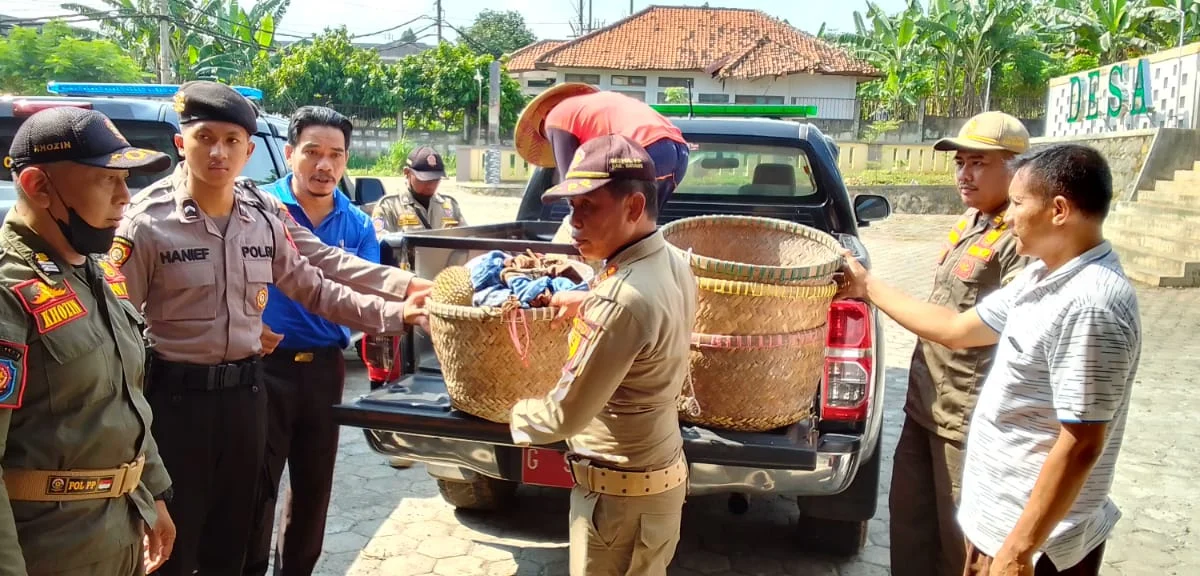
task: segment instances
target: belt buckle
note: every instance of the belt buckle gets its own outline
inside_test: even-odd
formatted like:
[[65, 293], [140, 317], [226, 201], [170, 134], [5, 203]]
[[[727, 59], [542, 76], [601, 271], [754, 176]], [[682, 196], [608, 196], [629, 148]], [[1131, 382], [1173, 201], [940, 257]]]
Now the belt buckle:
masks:
[[576, 454], [568, 452], [564, 456], [564, 458], [567, 463], [568, 470], [575, 485], [590, 489], [590, 485], [582, 483], [580, 481], [576, 474], [576, 470], [575, 463], [579, 463], [583, 464], [583, 458]]
[[299, 352], [294, 355], [293, 361], [299, 363], [308, 363], [313, 361], [314, 355], [312, 352]]

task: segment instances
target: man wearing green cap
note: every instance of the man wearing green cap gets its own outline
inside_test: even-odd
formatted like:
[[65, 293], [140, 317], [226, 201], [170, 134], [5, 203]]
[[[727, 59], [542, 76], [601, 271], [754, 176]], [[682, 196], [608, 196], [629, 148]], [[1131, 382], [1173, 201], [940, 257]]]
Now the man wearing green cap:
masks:
[[572, 242], [584, 258], [604, 261], [604, 270], [587, 292], [558, 292], [551, 302], [572, 317], [568, 358], [557, 386], [543, 398], [523, 400], [511, 412], [511, 434], [516, 445], [550, 444], [564, 439], [570, 448], [567, 458], [575, 481], [570, 503], [570, 572], [571, 576], [665, 575], [678, 543], [682, 507], [687, 491], [688, 465], [684, 457], [676, 402], [688, 374], [691, 334], [697, 303], [695, 279], [685, 258], [669, 246], [656, 226], [657, 209], [654, 162], [646, 151], [629, 137], [610, 135], [589, 140], [578, 149], [563, 182], [547, 191], [542, 198], [544, 204], [568, 198], [572, 209], [568, 220]]
[[96, 111], [58, 106], [29, 116], [15, 134], [5, 165], [14, 177], [18, 201], [0, 229], [0, 469], [0, 575], [88, 575], [135, 576], [154, 569], [171, 554], [176, 531], [166, 507], [172, 485], [151, 432], [152, 412], [143, 392], [145, 350], [141, 334], [141, 316], [129, 303], [125, 277], [99, 255], [107, 252], [130, 194], [124, 182], [130, 171], [159, 172], [170, 166], [165, 154], [132, 147], [107, 117]]
[[[895, 576], [961, 576], [965, 559], [963, 536], [955, 517], [961, 483], [964, 442], [979, 390], [993, 360], [995, 346], [956, 350], [922, 338], [917, 344], [911, 361], [903, 427], [895, 452], [890, 494], [891, 568]], [[975, 116], [965, 124], [956, 138], [946, 138], [934, 143], [935, 150], [955, 152], [957, 186], [967, 210], [947, 234], [938, 259], [930, 302], [963, 312], [1012, 279], [1028, 261], [1016, 252], [1016, 239], [1004, 222], [1011, 176], [1008, 161], [1029, 148], [1029, 135], [1019, 120], [1007, 114], [992, 111]]]

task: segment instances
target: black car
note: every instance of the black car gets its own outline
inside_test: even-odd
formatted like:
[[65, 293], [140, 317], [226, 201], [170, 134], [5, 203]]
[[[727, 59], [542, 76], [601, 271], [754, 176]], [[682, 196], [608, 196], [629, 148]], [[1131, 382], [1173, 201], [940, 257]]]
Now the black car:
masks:
[[[790, 426], [763, 433], [733, 432], [686, 424], [681, 427], [690, 468], [690, 494], [729, 494], [732, 511], [745, 510], [744, 494], [795, 497], [800, 513], [800, 539], [823, 552], [854, 554], [865, 542], [867, 521], [875, 515], [878, 491], [884, 382], [882, 326], [876, 308], [862, 301], [839, 301], [831, 305], [829, 337], [823, 374], [806, 376], [820, 379], [816, 395], [796, 401], [813, 403], [812, 417]], [[692, 147], [687, 176], [661, 212], [660, 223], [706, 214], [755, 215], [797, 222], [828, 233], [869, 267], [868, 252], [857, 236], [859, 227], [890, 216], [890, 204], [881, 196], [849, 196], [837, 165], [837, 147], [811, 124], [772, 119], [682, 118], [673, 120]], [[429, 335], [414, 331], [405, 341], [403, 359], [405, 379], [334, 408], [341, 424], [362, 428], [375, 452], [423, 462], [449, 504], [468, 509], [500, 509], [510, 502], [518, 483], [568, 487], [573, 483], [562, 461], [563, 443], [534, 450], [514, 446], [507, 426], [464, 414], [452, 406]], [[530, 178], [515, 222], [384, 236], [383, 260], [409, 264], [420, 277], [433, 278], [447, 263], [491, 250], [561, 252], [571, 246], [549, 242], [568, 209], [564, 202], [544, 207], [540, 195], [555, 183], [555, 170], [537, 169]]]

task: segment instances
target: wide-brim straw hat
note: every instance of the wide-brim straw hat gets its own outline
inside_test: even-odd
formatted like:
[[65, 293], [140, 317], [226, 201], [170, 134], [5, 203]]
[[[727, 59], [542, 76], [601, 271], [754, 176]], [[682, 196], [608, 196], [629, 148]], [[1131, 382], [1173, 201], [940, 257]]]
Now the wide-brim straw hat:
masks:
[[543, 123], [552, 109], [566, 98], [598, 92], [598, 88], [588, 84], [571, 82], [554, 86], [535, 97], [523, 110], [516, 124], [514, 137], [516, 150], [523, 159], [532, 164], [545, 168], [555, 168], [556, 164], [551, 146], [543, 131]]

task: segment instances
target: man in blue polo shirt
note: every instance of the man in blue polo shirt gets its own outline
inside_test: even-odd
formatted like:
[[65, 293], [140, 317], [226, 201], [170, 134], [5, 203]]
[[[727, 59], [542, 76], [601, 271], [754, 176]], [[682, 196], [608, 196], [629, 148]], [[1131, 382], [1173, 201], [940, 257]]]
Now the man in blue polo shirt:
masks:
[[[283, 338], [264, 359], [268, 392], [269, 415], [266, 456], [266, 482], [262, 489], [260, 521], [248, 545], [244, 574], [262, 576], [268, 569], [274, 510], [282, 471], [287, 462], [291, 481], [280, 516], [279, 534], [275, 552], [275, 574], [311, 574], [321, 553], [338, 441], [338, 426], [333, 422], [331, 406], [341, 402], [345, 373], [343, 351], [349, 344], [350, 330], [307, 311], [271, 285], [262, 322]], [[346, 117], [327, 107], [303, 106], [291, 118], [285, 153], [292, 172], [264, 189], [282, 201], [294, 219], [324, 242], [373, 262], [379, 262], [379, 245], [371, 218], [354, 205], [338, 187], [346, 168], [352, 125]]]

